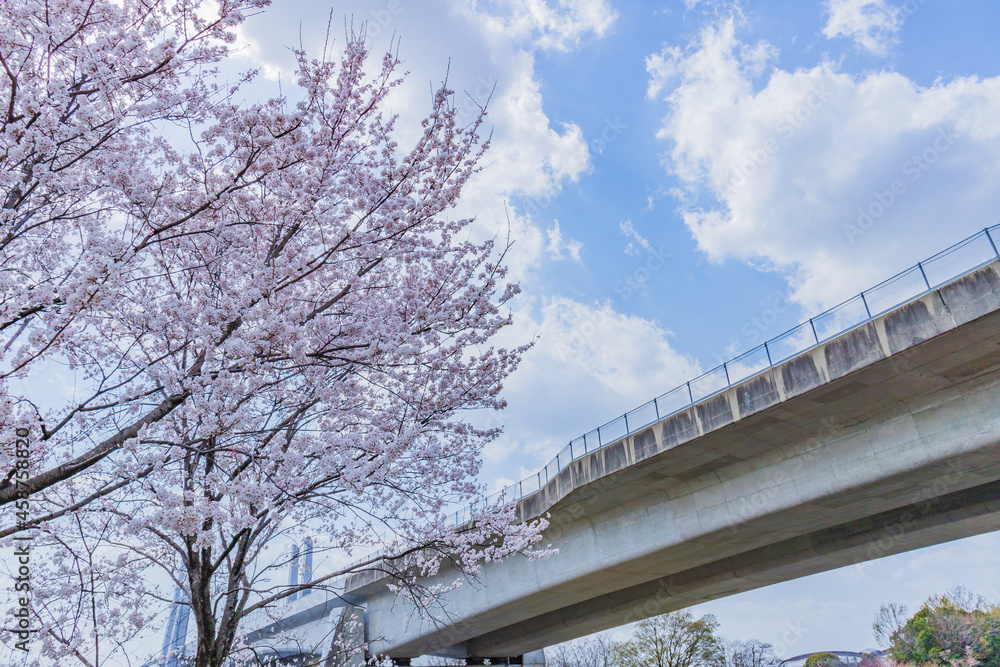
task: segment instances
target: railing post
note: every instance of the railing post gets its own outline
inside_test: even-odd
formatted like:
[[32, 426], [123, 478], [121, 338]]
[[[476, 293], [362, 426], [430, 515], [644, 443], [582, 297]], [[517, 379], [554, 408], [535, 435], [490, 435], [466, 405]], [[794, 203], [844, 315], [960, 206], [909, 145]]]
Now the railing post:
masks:
[[724, 362], [723, 365], [724, 370], [727, 380], [727, 386], [731, 386], [731, 381], [728, 372], [727, 362]]
[[763, 344], [766, 352], [769, 364], [769, 367], [773, 367], [773, 364], [767, 342], [766, 340]]
[[815, 341], [817, 344], [819, 343], [818, 336], [814, 322], [812, 318], [810, 318], [809, 321], [810, 324], [813, 332]]
[[995, 243], [992, 238], [991, 234], [989, 232], [989, 228], [985, 228], [984, 231], [992, 247], [993, 247], [994, 251], [998, 258], [1000, 258], [1000, 254]]
[[693, 394], [691, 390], [690, 382], [689, 380], [686, 384], [689, 394], [689, 401], [692, 405], [694, 403], [693, 398]]
[[660, 419], [660, 415], [658, 407], [658, 401], [659, 400], [655, 399], [653, 400], [654, 404], [654, 408], [657, 420], [658, 422]]
[[925, 284], [929, 292], [931, 288], [929, 281], [924, 270], [922, 266], [922, 262], [918, 262], [918, 267], [925, 282]]
[[630, 430], [628, 424], [627, 413], [625, 413], [624, 416], [625, 423], [626, 429], [626, 434], [630, 433]]
[[867, 312], [869, 321], [872, 317], [871, 312], [867, 303], [867, 301], [865, 297], [864, 292], [861, 292], [860, 296], [861, 296], [863, 303]]

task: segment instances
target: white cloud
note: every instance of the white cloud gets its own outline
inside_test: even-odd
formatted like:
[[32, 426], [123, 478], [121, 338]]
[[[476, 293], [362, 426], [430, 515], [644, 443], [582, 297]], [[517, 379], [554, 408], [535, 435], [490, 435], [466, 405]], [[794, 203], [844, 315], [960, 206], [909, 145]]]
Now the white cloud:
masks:
[[520, 43], [529, 43], [535, 48], [566, 51], [579, 45], [588, 34], [603, 38], [619, 15], [606, 0], [558, 0], [554, 3], [547, 0], [468, 0], [465, 11], [479, 20], [489, 33], [507, 39], [513, 39]]
[[857, 46], [875, 55], [886, 55], [891, 47], [897, 43], [902, 22], [901, 9], [888, 4], [883, 0], [828, 0], [826, 7], [828, 21], [822, 32], [828, 38], [844, 37], [852, 39]]
[[646, 59], [646, 68], [650, 78], [647, 88], [647, 97], [651, 99], [657, 97], [680, 71], [678, 66], [683, 60], [683, 50], [676, 46], [665, 45], [660, 53], [650, 55]]
[[[455, 215], [476, 217], [479, 236], [509, 236], [516, 243], [507, 257], [513, 280], [524, 282], [544, 261], [578, 257], [581, 245], [568, 239], [552, 254], [546, 230], [554, 224], [544, 212], [566, 183], [574, 182], [591, 169], [590, 153], [581, 128], [573, 123], [553, 124], [546, 113], [535, 65], [536, 48], [569, 48], [588, 36], [604, 36], [616, 16], [604, 0], [453, 2], [442, 0], [408, 0], [376, 6], [356, 0], [338, 4], [331, 33], [333, 54], [342, 45], [345, 15], [356, 30], [364, 21], [372, 49], [371, 70], [395, 38], [407, 78], [389, 97], [387, 111], [401, 115], [395, 128], [402, 149], [418, 139], [421, 120], [429, 109], [433, 91], [447, 75], [464, 119], [469, 122], [488, 101], [487, 127], [492, 132], [491, 147], [483, 161], [484, 170], [467, 184]], [[271, 10], [249, 21], [241, 33], [244, 63], [262, 67], [269, 80], [293, 81], [295, 62], [288, 47], [299, 47], [300, 34], [309, 55], [319, 55], [323, 48], [329, 9], [303, 0], [283, 0], [281, 13]], [[253, 93], [263, 98], [276, 92], [267, 81], [254, 85]], [[514, 196], [527, 196], [528, 203], [519, 210], [506, 202]]]
[[515, 314], [515, 325], [504, 332], [505, 340], [523, 342], [537, 335], [536, 344], [524, 357], [520, 367], [504, 384], [508, 407], [499, 417], [505, 424], [505, 434], [491, 449], [493, 462], [520, 452], [521, 464], [532, 470], [544, 464], [573, 438], [593, 429], [700, 374], [700, 367], [696, 361], [675, 351], [668, 342], [671, 334], [656, 322], [616, 312], [611, 303], [582, 303], [566, 297], [556, 297], [544, 301], [524, 299]]
[[489, 182], [494, 190], [507, 194], [518, 192], [537, 198], [552, 197], [564, 181], [575, 181], [591, 168], [589, 151], [580, 126], [565, 123], [558, 130], [552, 127], [543, 107], [543, 100], [534, 71], [534, 59], [531, 53], [519, 50], [513, 50], [504, 54], [507, 70], [489, 109], [489, 118], [495, 125], [493, 146], [487, 156]]
[[[718, 18], [727, 17], [744, 18], [744, 10], [745, 0], [682, 0], [686, 11], [696, 12], [707, 16], [712, 15]], [[664, 12], [669, 14], [669, 9]]]
[[547, 250], [551, 259], [556, 260], [564, 259], [563, 251], [565, 250], [574, 261], [581, 262], [580, 252], [584, 244], [574, 239], [564, 241], [558, 220], [554, 220], [553, 226], [545, 231], [548, 238]]
[[[686, 48], [667, 47], [647, 60], [651, 93], [664, 96], [670, 110], [658, 135], [671, 142], [665, 165], [681, 181], [680, 213], [701, 248], [716, 262], [731, 257], [786, 274], [795, 300], [812, 309], [827, 306], [871, 285], [994, 222], [1000, 195], [994, 185], [1000, 177], [1000, 79], [958, 78], [923, 88], [897, 72], [872, 72], [859, 77], [841, 73], [828, 63], [794, 71], [774, 69], [764, 84], [755, 88], [743, 43], [737, 38], [733, 19], [707, 28]], [[880, 209], [879, 197], [890, 204]]]
[[640, 247], [649, 252], [653, 250], [652, 246], [648, 240], [644, 237], [635, 229], [631, 220], [622, 220], [619, 224], [619, 232], [628, 239], [625, 248], [625, 254], [631, 256], [635, 256], [639, 254]]
[[[481, 229], [490, 234], [509, 233], [515, 243], [507, 258], [511, 267], [511, 278], [525, 281], [545, 259], [562, 260], [564, 251], [577, 261], [583, 244], [571, 239], [563, 243], [557, 224], [546, 219], [547, 208], [567, 182], [576, 182], [592, 168], [589, 150], [579, 125], [566, 124], [554, 129], [543, 109], [543, 100], [535, 74], [533, 54], [508, 45], [500, 60], [505, 70], [501, 76], [486, 79], [487, 83], [497, 82], [497, 87], [489, 106], [489, 121], [492, 125], [491, 147], [484, 161], [485, 169], [467, 184], [457, 211], [459, 215], [475, 216]], [[521, 209], [505, 205], [506, 200], [516, 194], [528, 198]], [[553, 227], [558, 238], [556, 245], [552, 244]]]
[[[680, 76], [689, 76], [694, 69], [706, 74], [711, 73], [721, 74], [724, 68], [718, 59], [726, 54], [703, 49], [694, 51], [676, 46], [665, 45], [660, 53], [652, 54], [646, 58], [646, 69], [650, 76], [647, 88], [647, 97], [654, 100]], [[737, 80], [752, 79], [761, 76], [772, 62], [778, 58], [778, 49], [764, 40], [760, 40], [755, 45], [739, 44], [739, 66], [732, 70], [733, 79], [727, 82], [729, 88], [734, 88]], [[735, 33], [736, 25], [742, 23], [741, 17], [733, 16], [722, 21], [723, 29], [731, 38]]]
[[745, 71], [755, 78], [761, 76], [772, 62], [776, 60], [779, 54], [779, 50], [765, 40], [761, 40], [753, 45], [744, 45], [741, 50], [741, 59], [744, 64]]

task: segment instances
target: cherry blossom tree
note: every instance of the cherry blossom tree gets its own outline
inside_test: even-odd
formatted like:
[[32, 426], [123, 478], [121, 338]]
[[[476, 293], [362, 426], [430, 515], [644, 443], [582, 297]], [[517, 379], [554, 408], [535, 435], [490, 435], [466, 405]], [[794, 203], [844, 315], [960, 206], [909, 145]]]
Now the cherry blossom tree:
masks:
[[[248, 615], [279, 610], [281, 601], [361, 568], [382, 567], [420, 604], [432, 604], [435, 594], [416, 585], [446, 558], [471, 573], [483, 562], [530, 549], [544, 524], [517, 525], [510, 507], [481, 511], [459, 531], [444, 518], [448, 509], [477, 499], [481, 448], [498, 430], [474, 427], [468, 411], [503, 408], [500, 387], [525, 349], [495, 349], [489, 340], [511, 321], [503, 309], [518, 287], [504, 283], [503, 247], [471, 240], [470, 221], [450, 214], [485, 150], [482, 115], [460, 126], [450, 90], [437, 90], [415, 146], [400, 147], [393, 138], [397, 119], [380, 111], [398, 81], [399, 60], [390, 52], [366, 75], [371, 58], [362, 34], [349, 32], [339, 58], [298, 56], [298, 88], [291, 96], [255, 104], [241, 99], [238, 85], [223, 84], [214, 67], [226, 60], [238, 25], [267, 0], [5, 0], [0, 9], [0, 294], [0, 507], [30, 498], [30, 517], [2, 512], [0, 538], [35, 535], [34, 550], [47, 556], [33, 571], [33, 617], [43, 664], [104, 664], [162, 617], [171, 595], [155, 579], [167, 577], [183, 591], [197, 635], [196, 666], [218, 666], [239, 653]], [[361, 554], [379, 546], [388, 556], [329, 570], [310, 581], [290, 586], [273, 576], [288, 560], [274, 555], [277, 543], [315, 534], [317, 554]], [[30, 466], [19, 470], [15, 434], [27, 432]]]
[[554, 667], [614, 667], [616, 655], [622, 644], [605, 635], [595, 635], [570, 642], [554, 648], [545, 650], [545, 664]]

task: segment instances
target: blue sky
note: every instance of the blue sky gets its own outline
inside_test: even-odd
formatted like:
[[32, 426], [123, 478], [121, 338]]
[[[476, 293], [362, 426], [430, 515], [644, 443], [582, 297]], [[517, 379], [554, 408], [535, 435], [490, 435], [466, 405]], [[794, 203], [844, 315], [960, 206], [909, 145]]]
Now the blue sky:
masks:
[[[837, 0], [784, 2], [569, 0], [351, 0], [333, 5], [334, 36], [342, 35], [343, 20], [366, 21], [376, 51], [396, 35], [409, 77], [392, 100], [405, 141], [412, 136], [446, 70], [460, 100], [484, 101], [489, 89], [494, 142], [487, 168], [467, 189], [459, 213], [476, 216], [481, 234], [512, 234], [511, 272], [523, 287], [507, 342], [539, 339], [505, 389], [510, 408], [498, 417], [506, 434], [488, 447], [482, 479], [491, 491], [536, 470], [572, 438], [989, 225], [1000, 223], [1000, 41], [1000, 3], [984, 0]], [[698, 611], [718, 614], [726, 634], [787, 644], [789, 654], [824, 648], [869, 648], [871, 615], [882, 601], [910, 604], [960, 583], [985, 593], [1000, 588], [1000, 538], [989, 535], [777, 586], [705, 605]], [[311, 0], [280, 0], [243, 28], [240, 67], [261, 67], [260, 95], [293, 78], [289, 45], [319, 51], [330, 6]], [[906, 191], [861, 230], [858, 219], [890, 184], [903, 178]], [[794, 643], [784, 641], [788, 622], [803, 622]], [[914, 170], [913, 158], [930, 152], [935, 160]]]

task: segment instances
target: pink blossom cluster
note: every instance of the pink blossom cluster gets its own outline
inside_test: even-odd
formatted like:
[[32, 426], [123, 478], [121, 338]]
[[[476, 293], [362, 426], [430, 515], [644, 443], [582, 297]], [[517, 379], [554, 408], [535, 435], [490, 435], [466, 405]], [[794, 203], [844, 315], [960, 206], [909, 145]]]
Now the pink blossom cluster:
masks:
[[[532, 547], [542, 524], [519, 525], [510, 510], [479, 514], [476, 524], [458, 533], [444, 519], [448, 509], [477, 498], [481, 447], [498, 433], [469, 425], [467, 411], [503, 408], [498, 392], [525, 348], [495, 349], [489, 339], [511, 321], [503, 306], [519, 289], [504, 282], [503, 248], [467, 240], [469, 221], [449, 214], [487, 147], [480, 117], [461, 127], [449, 89], [437, 91], [415, 146], [401, 147], [392, 139], [397, 119], [379, 111], [398, 81], [396, 56], [386, 54], [372, 77], [364, 73], [370, 55], [362, 37], [350, 34], [337, 63], [298, 56], [298, 98], [249, 103], [215, 78], [213, 67], [226, 57], [239, 23], [267, 0], [6, 0], [0, 7], [0, 435], [0, 472], [13, 467], [13, 427], [29, 428], [34, 443], [30, 489], [37, 513], [31, 524], [49, 558], [33, 590], [44, 663], [83, 656], [94, 665], [145, 631], [170, 595], [149, 581], [167, 577], [184, 591], [197, 632], [197, 665], [221, 665], [238, 643], [241, 619], [296, 592], [277, 585], [262, 554], [291, 531], [310, 532], [326, 554], [381, 546], [401, 556], [398, 580], [412, 588], [446, 556], [468, 569]], [[74, 378], [63, 391], [46, 382], [54, 367]], [[9, 476], [0, 480], [0, 504], [11, 504], [16, 494]], [[0, 535], [9, 539], [18, 529], [1, 513]]]

